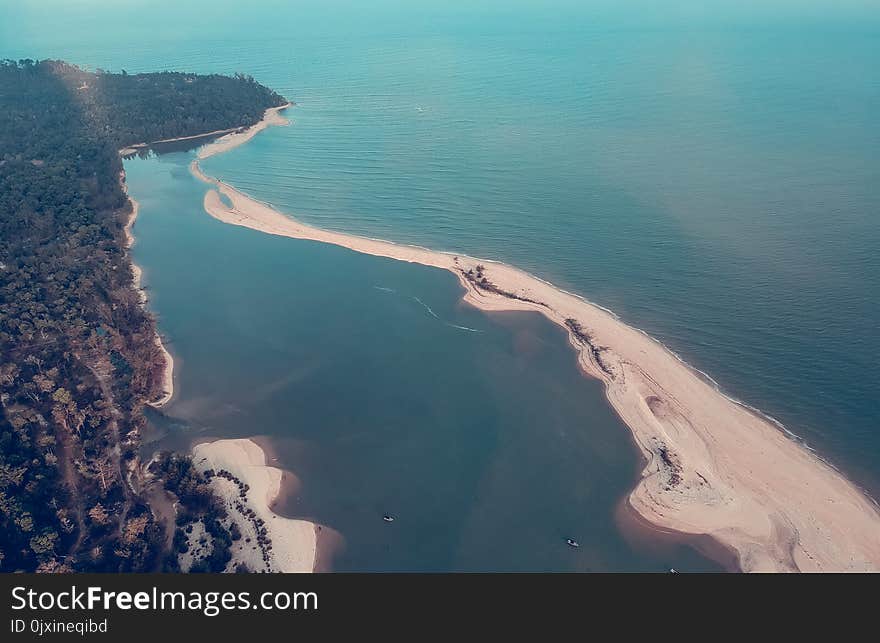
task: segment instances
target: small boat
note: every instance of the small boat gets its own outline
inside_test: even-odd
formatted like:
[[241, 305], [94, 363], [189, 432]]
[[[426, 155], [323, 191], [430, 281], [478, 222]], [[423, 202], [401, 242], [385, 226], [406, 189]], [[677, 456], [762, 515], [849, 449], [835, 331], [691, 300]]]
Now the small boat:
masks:
[[386, 514], [384, 515], [383, 516], [383, 520], [386, 522], [390, 523], [394, 521], [395, 520], [393, 516]]
[[673, 574], [677, 574], [678, 573], [674, 568], [670, 568], [669, 573]]
[[579, 548], [579, 543], [575, 540], [568, 538], [566, 541], [569, 546], [573, 548]]

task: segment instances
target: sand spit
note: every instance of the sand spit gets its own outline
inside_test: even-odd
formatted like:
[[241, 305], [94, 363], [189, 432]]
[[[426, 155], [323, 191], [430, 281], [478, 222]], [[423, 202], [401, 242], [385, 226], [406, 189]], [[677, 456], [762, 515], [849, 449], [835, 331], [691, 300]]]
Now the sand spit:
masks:
[[[271, 507], [281, 491], [283, 473], [281, 469], [268, 466], [263, 448], [250, 439], [231, 439], [198, 444], [193, 449], [193, 461], [200, 471], [213, 470], [212, 487], [224, 503], [231, 519], [237, 523], [242, 535], [241, 539], [233, 543], [231, 569], [242, 562], [252, 571], [279, 572], [313, 572], [317, 561], [317, 526], [311, 522], [285, 518], [274, 513]], [[257, 529], [265, 526], [269, 545], [262, 545], [258, 542]], [[247, 488], [242, 498], [242, 488]]]
[[[629, 505], [652, 525], [686, 534], [707, 535], [734, 552], [743, 571], [880, 571], [880, 513], [876, 504], [851, 482], [767, 418], [732, 399], [656, 340], [619, 320], [613, 313], [514, 267], [500, 263], [315, 228], [295, 220], [202, 173], [196, 160], [191, 165], [192, 174], [214, 187], [204, 196], [205, 211], [220, 221], [272, 234], [333, 244], [359, 252], [446, 269], [458, 276], [468, 303], [487, 311], [529, 310], [539, 312], [566, 329], [584, 372], [603, 381], [609, 402], [629, 428], [646, 461], [640, 480], [628, 499]], [[202, 149], [199, 159], [226, 151], [249, 140], [256, 132], [230, 135]], [[277, 109], [265, 119], [262, 129], [280, 118]], [[225, 195], [233, 207], [225, 206], [219, 193]]]
[[[131, 145], [118, 151], [121, 156], [126, 157], [152, 145], [198, 139], [214, 136], [222, 137], [200, 149], [199, 158], [203, 158], [235, 147], [249, 140], [260, 131], [271, 125], [287, 125], [288, 121], [278, 113], [291, 106], [290, 102], [282, 106], [267, 109], [262, 120], [250, 128], [239, 127], [215, 131], [185, 137], [181, 137]], [[173, 357], [165, 346], [157, 332], [155, 339], [157, 348], [163, 353], [164, 365], [162, 379], [162, 394], [158, 399], [147, 403], [152, 407], [159, 408], [168, 404], [173, 397], [174, 391], [173, 373], [174, 369]], [[122, 188], [131, 204], [132, 212], [124, 228], [126, 239], [126, 248], [130, 250], [135, 241], [132, 231], [139, 209], [139, 204], [127, 191], [124, 169], [119, 176]], [[143, 270], [132, 261], [132, 271], [134, 275], [134, 285], [139, 293], [142, 304], [146, 305], [147, 297], [141, 283]]]
[[156, 141], [134, 144], [119, 150], [118, 153], [124, 157], [130, 156], [144, 149], [149, 148], [155, 145], [201, 139], [216, 136], [218, 137], [230, 133], [243, 131], [244, 128], [237, 127], [227, 129], [219, 130], [188, 136], [157, 140]]
[[[167, 349], [157, 331], [155, 335], [155, 344], [163, 356], [162, 393], [158, 399], [146, 403], [155, 408], [159, 408], [165, 405], [172, 399], [174, 392], [174, 383], [173, 379], [174, 365], [173, 357]], [[119, 175], [122, 188], [131, 204], [131, 213], [124, 229], [126, 240], [126, 248], [129, 252], [135, 241], [132, 230], [139, 212], [139, 203], [128, 193], [124, 170]], [[147, 298], [145, 291], [142, 286], [142, 269], [132, 261], [132, 267], [134, 287], [138, 291], [142, 306], [146, 306]]]
[[249, 128], [232, 132], [200, 148], [197, 153], [198, 159], [204, 159], [217, 154], [222, 153], [246, 143], [262, 130], [270, 126], [284, 126], [289, 124], [288, 120], [278, 113], [292, 106], [291, 102], [281, 106], [267, 109], [262, 120]]

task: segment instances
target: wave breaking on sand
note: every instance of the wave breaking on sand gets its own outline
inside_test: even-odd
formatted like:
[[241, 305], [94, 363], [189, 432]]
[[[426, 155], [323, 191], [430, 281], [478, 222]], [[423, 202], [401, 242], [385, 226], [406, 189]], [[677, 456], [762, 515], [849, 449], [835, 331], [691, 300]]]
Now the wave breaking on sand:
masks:
[[[445, 269], [456, 275], [465, 291], [464, 300], [485, 311], [536, 311], [566, 329], [584, 372], [603, 381], [609, 402], [630, 430], [646, 462], [639, 481], [627, 500], [637, 514], [655, 526], [688, 535], [707, 535], [736, 554], [738, 566], [745, 571], [853, 571], [880, 570], [880, 514], [875, 503], [846, 478], [803, 445], [787, 436], [772, 420], [722, 393], [715, 385], [655, 339], [621, 321], [615, 314], [510, 265], [316, 228], [296, 220], [201, 172], [197, 161], [239, 146], [268, 125], [287, 123], [278, 113], [283, 107], [267, 111], [265, 121], [248, 132], [229, 135], [201, 149], [190, 170], [196, 177], [212, 186], [203, 199], [206, 212], [218, 220], [271, 234], [332, 244], [363, 253]], [[225, 195], [232, 207], [225, 205], [219, 194]]]

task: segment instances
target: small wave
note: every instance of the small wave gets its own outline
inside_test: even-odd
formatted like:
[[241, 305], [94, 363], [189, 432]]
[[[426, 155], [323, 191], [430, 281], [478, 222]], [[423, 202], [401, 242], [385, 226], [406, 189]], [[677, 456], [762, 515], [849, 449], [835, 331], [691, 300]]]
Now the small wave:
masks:
[[480, 329], [476, 329], [464, 326], [453, 324], [449, 322], [444, 322], [447, 326], [464, 331], [477, 333], [481, 333], [485, 331]]
[[[688, 362], [678, 353], [665, 343], [639, 327], [627, 323], [615, 312], [577, 293], [569, 291], [533, 274], [500, 261], [491, 259], [482, 261], [488, 264], [495, 264], [511, 268], [531, 277], [557, 291], [573, 297], [603, 311], [619, 322], [636, 331], [655, 343], [659, 345], [679, 362], [706, 382], [718, 393], [727, 400], [757, 415], [775, 426], [812, 453], [819, 455], [806, 441], [803, 437], [792, 431], [783, 423], [771, 415], [749, 404], [727, 392], [712, 376]], [[821, 460], [836, 470], [838, 469], [825, 459], [820, 457]]]
[[468, 332], [481, 333], [485, 331], [472, 328], [451, 323], [438, 316], [433, 309], [421, 300], [420, 298], [413, 296], [412, 298], [428, 311], [429, 314], [446, 325], [452, 328]]
[[[480, 333], [485, 332], [482, 330], [460, 325], [452, 323], [443, 319], [428, 305], [418, 297], [412, 296], [411, 298], [423, 307], [431, 316], [449, 327], [466, 332]], [[393, 294], [397, 294], [397, 291], [391, 288], [382, 286], [374, 285], [373, 288], [380, 291]]]
[[426, 304], [419, 298], [414, 296], [412, 298], [427, 310], [434, 318], [439, 320], [440, 318], [431, 308], [431, 307]]

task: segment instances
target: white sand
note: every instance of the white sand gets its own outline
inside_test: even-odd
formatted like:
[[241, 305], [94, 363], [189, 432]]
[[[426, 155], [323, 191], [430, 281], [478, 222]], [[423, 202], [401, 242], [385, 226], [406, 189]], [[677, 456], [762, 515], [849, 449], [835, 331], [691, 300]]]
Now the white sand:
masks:
[[118, 152], [120, 156], [128, 156], [137, 152], [145, 148], [160, 144], [184, 141], [198, 139], [213, 136], [221, 136], [230, 133], [242, 131], [240, 126], [235, 128], [231, 128], [219, 130], [188, 136], [157, 140], [149, 143], [145, 142], [131, 145], [121, 149]]
[[284, 126], [290, 124], [287, 119], [281, 116], [279, 112], [290, 107], [291, 102], [281, 106], [267, 109], [262, 120], [250, 128], [228, 134], [200, 148], [198, 152], [198, 158], [203, 159], [232, 149], [248, 141], [265, 128], [271, 126]]
[[[735, 552], [743, 571], [847, 571], [880, 570], [880, 513], [875, 503], [837, 471], [785, 433], [770, 420], [732, 400], [653, 338], [631, 327], [606, 310], [513, 267], [503, 264], [324, 230], [301, 223], [204, 174], [195, 160], [190, 168], [197, 177], [215, 187], [204, 196], [205, 211], [218, 220], [271, 234], [338, 245], [363, 253], [447, 269], [457, 275], [466, 292], [464, 300], [487, 311], [532, 310], [567, 328], [583, 371], [602, 380], [610, 403], [630, 429], [647, 462], [640, 480], [628, 499], [632, 508], [650, 522], [662, 528], [688, 534], [706, 534]], [[498, 289], [535, 301], [523, 301], [475, 287], [463, 274], [480, 264], [486, 266], [485, 275]], [[226, 143], [207, 145], [198, 156], [204, 158], [244, 143], [279, 116], [267, 113], [265, 125], [247, 136], [236, 134], [224, 137]], [[588, 345], [565, 324], [568, 318], [576, 320], [590, 340]], [[229, 198], [232, 208], [225, 207], [217, 190]]]
[[[204, 443], [193, 447], [193, 458], [198, 470], [228, 471], [249, 487], [244, 504], [255, 512], [256, 517], [263, 519], [272, 545], [268, 565], [264, 561], [261, 548], [257, 546], [255, 531], [251, 521], [241, 514], [236, 505], [241, 502], [238, 485], [216, 475], [212, 479], [212, 487], [225, 503], [230, 517], [237, 522], [242, 533], [242, 539], [232, 544], [233, 561], [230, 570], [239, 562], [245, 563], [251, 571], [290, 572], [313, 572], [317, 554], [317, 538], [316, 525], [308, 521], [285, 518], [274, 513], [271, 508], [281, 489], [282, 470], [267, 465], [264, 451], [250, 439], [232, 439]], [[245, 543], [245, 538], [251, 538], [251, 543]]]

